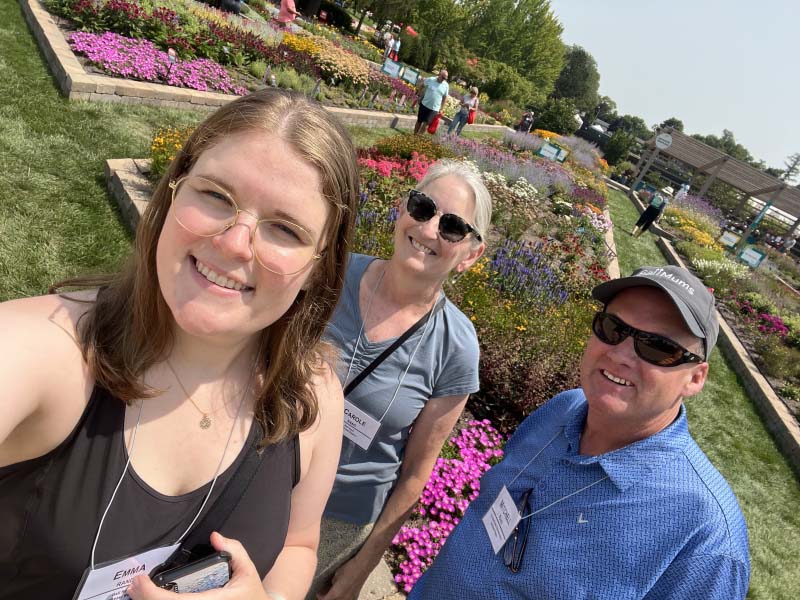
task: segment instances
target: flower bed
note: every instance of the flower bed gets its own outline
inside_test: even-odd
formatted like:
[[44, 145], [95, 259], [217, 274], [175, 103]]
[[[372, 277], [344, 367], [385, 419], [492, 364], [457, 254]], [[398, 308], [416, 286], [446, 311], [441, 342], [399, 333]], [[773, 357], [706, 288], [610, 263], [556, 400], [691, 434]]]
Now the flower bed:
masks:
[[470, 502], [476, 498], [480, 490], [480, 477], [502, 458], [504, 441], [488, 420], [470, 422], [448, 441], [436, 463], [408, 525], [403, 526], [393, 540], [394, 552], [392, 564], [396, 581], [404, 591], [409, 592], [426, 568], [430, 566], [449, 535], [463, 516]]
[[109, 32], [98, 34], [83, 32], [74, 32], [68, 36], [67, 40], [75, 53], [85, 57], [89, 63], [98, 67], [108, 74], [144, 81], [156, 82], [203, 91], [214, 91], [242, 95], [247, 92], [246, 88], [234, 84], [226, 70], [218, 64], [208, 59], [178, 60], [173, 64], [167, 52], [158, 50], [152, 42], [128, 38]]

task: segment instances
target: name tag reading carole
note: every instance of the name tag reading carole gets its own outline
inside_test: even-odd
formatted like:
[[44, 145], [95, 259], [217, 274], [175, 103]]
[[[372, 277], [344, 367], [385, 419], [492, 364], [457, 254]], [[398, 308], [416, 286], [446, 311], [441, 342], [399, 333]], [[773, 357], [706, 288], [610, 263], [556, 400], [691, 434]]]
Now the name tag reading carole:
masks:
[[380, 427], [380, 422], [358, 408], [353, 404], [345, 399], [344, 414], [344, 436], [364, 450], [368, 449], [372, 442]]
[[165, 561], [180, 547], [179, 543], [175, 545], [157, 548], [94, 568], [87, 568], [75, 593], [72, 600], [130, 600], [126, 591], [133, 579], [140, 574], [147, 575], [156, 567]]
[[504, 545], [514, 530], [521, 519], [519, 512], [510, 494], [504, 485], [496, 499], [482, 519], [483, 523], [491, 542], [494, 553], [497, 554]]

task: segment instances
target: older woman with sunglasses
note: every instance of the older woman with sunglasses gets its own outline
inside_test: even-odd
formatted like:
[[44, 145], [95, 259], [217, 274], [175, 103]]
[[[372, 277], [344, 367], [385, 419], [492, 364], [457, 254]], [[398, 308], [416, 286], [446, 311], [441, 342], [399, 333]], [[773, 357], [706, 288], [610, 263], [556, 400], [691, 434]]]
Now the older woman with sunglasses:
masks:
[[411, 191], [401, 205], [395, 228], [393, 255], [386, 261], [358, 254], [351, 256], [343, 295], [327, 334], [342, 350], [340, 379], [345, 389], [345, 431], [339, 469], [323, 522], [318, 571], [313, 588], [325, 600], [356, 599], [364, 582], [417, 502], [442, 446], [461, 413], [469, 394], [478, 390], [478, 342], [470, 320], [445, 297], [441, 287], [451, 275], [465, 272], [484, 253], [485, 235], [491, 219], [491, 199], [478, 174], [463, 163], [443, 161], [433, 165], [416, 190]]
[[0, 415], [0, 578], [3, 598], [106, 598], [126, 589], [134, 600], [178, 598], [174, 592], [157, 588], [147, 576], [156, 567], [201, 559], [215, 550], [229, 553], [233, 576], [221, 595], [231, 600], [290, 600], [304, 597], [314, 573], [321, 515], [335, 475], [342, 430], [342, 392], [328, 362], [333, 350], [320, 339], [340, 293], [357, 198], [358, 169], [349, 133], [317, 105], [287, 92], [267, 90], [243, 97], [218, 110], [196, 129], [156, 188], [137, 230], [133, 257], [119, 274], [68, 281], [69, 292], [0, 304], [2, 409]]

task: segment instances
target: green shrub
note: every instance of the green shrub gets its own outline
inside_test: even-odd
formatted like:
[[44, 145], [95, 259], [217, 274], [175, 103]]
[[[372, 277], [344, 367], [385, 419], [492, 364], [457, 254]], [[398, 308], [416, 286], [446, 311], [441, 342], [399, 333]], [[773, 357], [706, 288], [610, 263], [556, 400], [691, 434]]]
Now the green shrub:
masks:
[[800, 376], [800, 350], [785, 345], [778, 335], [761, 335], [755, 337], [754, 344], [755, 349], [759, 356], [761, 365], [769, 376], [780, 379], [789, 379]]
[[745, 292], [738, 295], [737, 299], [740, 301], [747, 301], [753, 309], [758, 313], [777, 314], [777, 309], [774, 303], [768, 298], [762, 294], [757, 292]]
[[437, 143], [427, 136], [420, 136], [412, 134], [403, 134], [386, 137], [379, 139], [375, 145], [376, 149], [382, 154], [386, 156], [397, 156], [407, 159], [411, 158], [414, 151], [431, 159], [452, 158], [455, 156], [453, 152]]
[[750, 271], [748, 267], [725, 258], [718, 260], [708, 260], [699, 258], [692, 261], [692, 265], [703, 280], [706, 285], [715, 289], [718, 295], [727, 293], [734, 289], [739, 282], [750, 276]]
[[718, 248], [710, 248], [704, 247], [689, 241], [680, 241], [675, 244], [676, 249], [692, 263], [699, 259], [711, 261], [718, 261], [724, 259], [724, 252]]
[[784, 338], [784, 342], [789, 346], [800, 349], [800, 315], [796, 314], [789, 314], [787, 315], [780, 315], [782, 320], [789, 330], [789, 334]]
[[786, 399], [800, 401], [800, 386], [789, 383], [786, 383], [780, 390], [780, 395]]
[[267, 63], [261, 60], [250, 62], [247, 68], [249, 73], [254, 77], [262, 81], [267, 69]]

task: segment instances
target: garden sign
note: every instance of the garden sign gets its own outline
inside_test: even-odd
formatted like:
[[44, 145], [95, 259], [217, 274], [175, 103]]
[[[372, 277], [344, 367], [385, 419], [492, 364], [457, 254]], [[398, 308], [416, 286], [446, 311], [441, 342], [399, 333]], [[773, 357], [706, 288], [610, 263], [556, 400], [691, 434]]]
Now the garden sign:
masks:
[[753, 268], [757, 268], [765, 258], [766, 254], [760, 250], [752, 246], [746, 246], [738, 255], [738, 259]]
[[389, 58], [386, 58], [381, 68], [381, 71], [386, 74], [393, 78], [398, 78], [402, 67], [402, 64], [393, 60]]
[[545, 158], [563, 163], [569, 153], [568, 151], [557, 144], [553, 142], [545, 142], [539, 150], [537, 154]]

